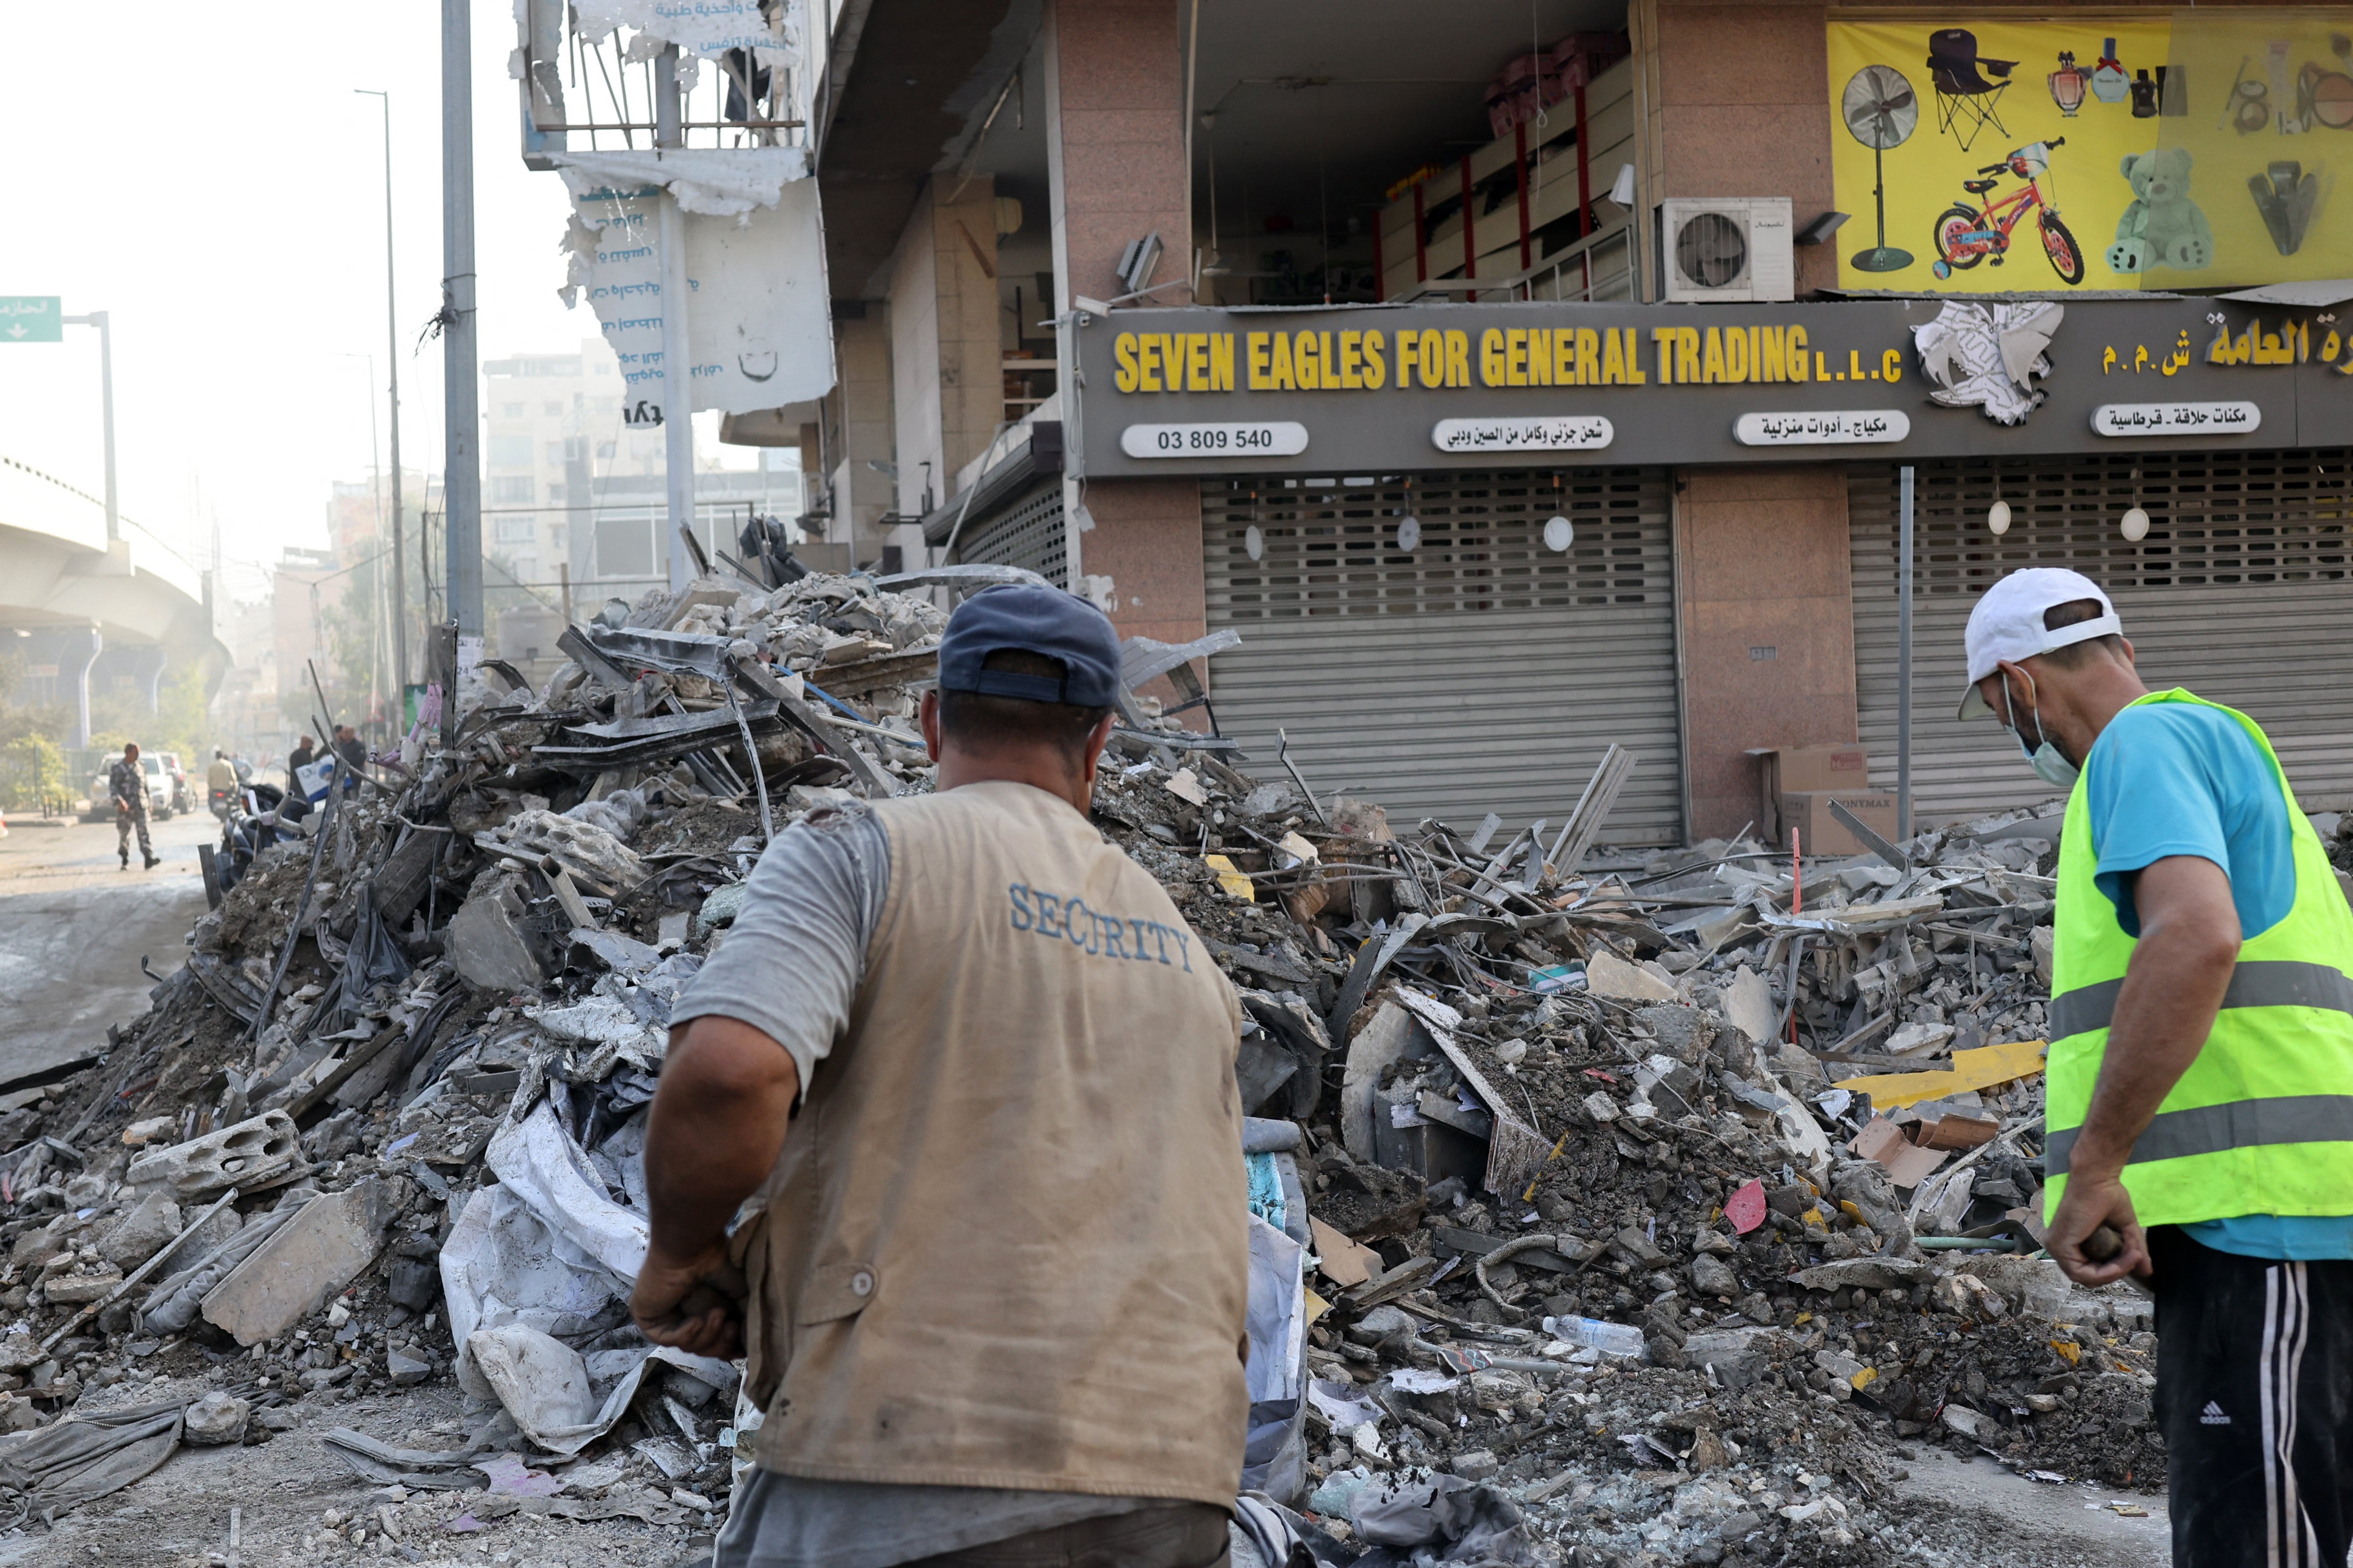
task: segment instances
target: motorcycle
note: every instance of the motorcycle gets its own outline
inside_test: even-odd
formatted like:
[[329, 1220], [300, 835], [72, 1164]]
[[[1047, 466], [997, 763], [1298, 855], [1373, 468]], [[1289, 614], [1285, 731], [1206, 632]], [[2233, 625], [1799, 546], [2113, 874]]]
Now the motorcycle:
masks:
[[208, 807], [216, 818], [227, 822], [237, 795], [237, 790], [216, 788], [208, 791]]
[[309, 802], [266, 784], [252, 784], [230, 799], [218, 845], [199, 845], [198, 858], [209, 906], [216, 910], [227, 893], [237, 884], [262, 851], [280, 842], [291, 842], [303, 837], [296, 825], [314, 809]]

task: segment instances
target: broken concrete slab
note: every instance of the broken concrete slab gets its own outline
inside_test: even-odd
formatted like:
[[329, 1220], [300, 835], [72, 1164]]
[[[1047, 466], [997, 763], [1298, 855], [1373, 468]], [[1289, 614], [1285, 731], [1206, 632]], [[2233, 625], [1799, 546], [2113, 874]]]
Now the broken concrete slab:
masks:
[[54, 1304], [80, 1305], [103, 1299], [122, 1282], [123, 1275], [121, 1269], [102, 1264], [79, 1266], [70, 1272], [45, 1278], [41, 1285], [48, 1300]]
[[1592, 994], [1626, 1001], [1643, 1002], [1670, 1002], [1679, 1000], [1673, 983], [1648, 966], [1630, 963], [1603, 948], [1596, 950], [1586, 965], [1587, 989]]
[[1778, 1011], [1772, 1001], [1768, 984], [1753, 969], [1744, 963], [1736, 968], [1731, 983], [1722, 989], [1722, 1005], [1726, 1021], [1748, 1037], [1752, 1045], [1761, 1046], [1775, 1037]]
[[1350, 1039], [1341, 1092], [1341, 1119], [1344, 1144], [1352, 1159], [1363, 1163], [1377, 1160], [1373, 1122], [1376, 1091], [1383, 1071], [1411, 1050], [1419, 1026], [1410, 1014], [1394, 1002], [1383, 1002], [1371, 1021]]
[[98, 1243], [99, 1256], [119, 1269], [129, 1271], [144, 1263], [177, 1237], [184, 1222], [179, 1205], [161, 1188], [148, 1192]]
[[547, 977], [524, 931], [526, 913], [518, 874], [510, 870], [477, 879], [465, 902], [450, 921], [445, 936], [445, 954], [460, 977], [478, 989], [500, 993], [535, 990]]
[[235, 1185], [248, 1188], [284, 1173], [301, 1159], [300, 1135], [292, 1119], [282, 1110], [273, 1110], [181, 1144], [147, 1153], [133, 1161], [124, 1173], [124, 1182], [136, 1186], [159, 1185], [176, 1199], [207, 1196]]
[[322, 1305], [375, 1258], [384, 1229], [400, 1206], [399, 1179], [372, 1178], [344, 1191], [315, 1198], [264, 1241], [203, 1299], [203, 1316], [247, 1346], [272, 1339]]

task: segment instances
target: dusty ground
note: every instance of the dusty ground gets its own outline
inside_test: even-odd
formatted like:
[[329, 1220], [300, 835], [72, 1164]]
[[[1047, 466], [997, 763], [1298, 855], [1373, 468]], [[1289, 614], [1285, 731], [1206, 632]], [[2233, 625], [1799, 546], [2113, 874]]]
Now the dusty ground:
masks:
[[143, 953], [159, 974], [168, 974], [185, 962], [185, 934], [206, 908], [196, 855], [197, 845], [215, 840], [220, 825], [206, 812], [151, 824], [151, 838], [164, 864], [150, 872], [139, 868], [135, 852], [131, 871], [120, 869], [112, 824], [50, 826], [37, 818], [16, 818], [0, 842], [0, 1083], [106, 1047], [108, 1024], [126, 1024], [146, 1010], [152, 982], [139, 968]]
[[[445, 1526], [496, 1510], [482, 1492], [403, 1492], [361, 1480], [338, 1462], [318, 1435], [343, 1425], [393, 1443], [460, 1445], [465, 1426], [458, 1393], [445, 1384], [344, 1401], [314, 1396], [294, 1405], [305, 1424], [258, 1446], [182, 1449], [132, 1487], [58, 1518], [53, 1531], [38, 1520], [0, 1535], [0, 1567], [78, 1563], [201, 1568], [227, 1563], [231, 1507], [238, 1509], [240, 1568], [269, 1568], [275, 1564], [401, 1562], [442, 1565], [495, 1564], [502, 1568], [678, 1568], [708, 1560], [712, 1530], [694, 1515], [684, 1524], [658, 1526], [626, 1518], [586, 1522], [528, 1511], [544, 1500], [456, 1533]], [[159, 1382], [124, 1398], [137, 1401], [203, 1393], [209, 1384], [199, 1378]]]
[[[2083, 1485], [2049, 1485], [2031, 1481], [1986, 1458], [1968, 1460], [1929, 1448], [1907, 1464], [1911, 1477], [1894, 1486], [1895, 1510], [1916, 1519], [1921, 1542], [1958, 1565], [2015, 1561], [2042, 1568], [2087, 1563], [2094, 1568], [2160, 1568], [2170, 1561], [2169, 1521], [2164, 1498]], [[2144, 1509], [2147, 1517], [2126, 1517], [2105, 1505], [2116, 1500]]]

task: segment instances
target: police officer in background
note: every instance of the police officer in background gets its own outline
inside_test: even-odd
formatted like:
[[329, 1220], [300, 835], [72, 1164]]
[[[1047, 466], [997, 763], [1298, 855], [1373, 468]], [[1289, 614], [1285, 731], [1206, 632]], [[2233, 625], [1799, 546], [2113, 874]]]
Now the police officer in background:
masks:
[[[1101, 611], [1058, 589], [1004, 585], [973, 595], [952, 616], [920, 721], [937, 770], [935, 793], [818, 811], [780, 836], [758, 864], [734, 928], [679, 1003], [646, 1144], [652, 1241], [631, 1305], [649, 1338], [702, 1354], [737, 1353], [735, 1312], [712, 1288], [749, 1279], [747, 1389], [765, 1412], [750, 1478], [714, 1556], [721, 1568], [880, 1568], [901, 1563], [1206, 1568], [1222, 1562], [1245, 1440], [1246, 1188], [1233, 1068], [1240, 1017], [1234, 994], [1161, 887], [1089, 823], [1092, 782], [1118, 692], [1119, 645]], [[729, 1237], [728, 1222], [756, 1191], [758, 1210]]]
[[[2152, 692], [2141, 682], [2114, 606], [2097, 585], [2074, 572], [2042, 567], [2004, 577], [1975, 605], [1965, 635], [1970, 682], [1959, 717], [1995, 716], [2013, 732], [2035, 773], [2069, 793], [2058, 864], [2047, 1085], [2048, 1249], [2073, 1279], [2096, 1288], [2134, 1273], [2151, 1278], [2157, 1302], [2158, 1405], [2168, 1458], [2174, 1562], [2187, 1568], [2339, 1568], [2353, 1528], [2353, 912], [2265, 735], [2251, 718], [2179, 689]], [[2086, 1246], [2104, 1226], [2121, 1247]]]
[[129, 868], [130, 848], [134, 827], [145, 868], [152, 869], [161, 862], [152, 850], [148, 819], [148, 789], [138, 744], [127, 743], [122, 756], [109, 768], [109, 792], [117, 810], [118, 845], [121, 868]]

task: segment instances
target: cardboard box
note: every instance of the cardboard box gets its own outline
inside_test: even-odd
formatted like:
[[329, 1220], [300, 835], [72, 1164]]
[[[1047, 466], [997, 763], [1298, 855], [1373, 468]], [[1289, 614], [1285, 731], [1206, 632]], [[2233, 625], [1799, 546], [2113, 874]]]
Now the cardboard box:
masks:
[[1797, 747], [1753, 749], [1746, 753], [1757, 759], [1759, 770], [1759, 802], [1757, 830], [1768, 842], [1787, 846], [1787, 837], [1779, 818], [1778, 799], [1785, 793], [1821, 791], [1868, 791], [1868, 753], [1859, 742]]
[[1792, 826], [1800, 833], [1802, 851], [1809, 856], [1850, 856], [1866, 853], [1864, 847], [1828, 809], [1831, 802], [1836, 800], [1869, 827], [1892, 842], [1897, 836], [1896, 796], [1892, 793], [1877, 793], [1865, 790], [1821, 790], [1782, 793], [1777, 799], [1777, 813], [1781, 827], [1781, 841], [1786, 847]]

